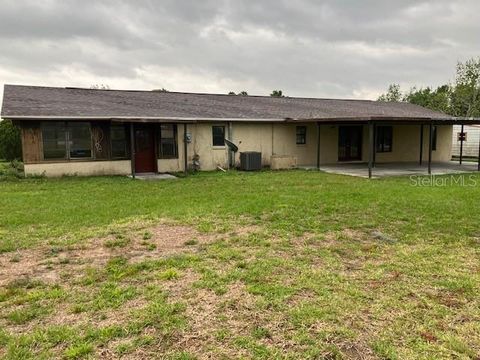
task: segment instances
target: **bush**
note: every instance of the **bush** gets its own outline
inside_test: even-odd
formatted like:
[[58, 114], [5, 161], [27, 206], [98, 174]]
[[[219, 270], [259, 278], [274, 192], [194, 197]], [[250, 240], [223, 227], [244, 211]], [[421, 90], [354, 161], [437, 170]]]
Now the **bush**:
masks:
[[12, 160], [11, 162], [7, 163], [0, 163], [0, 180], [15, 179], [23, 178], [24, 176], [24, 170], [23, 163], [17, 160]]
[[0, 122], [0, 159], [4, 159], [8, 161], [11, 161], [16, 159], [20, 160], [22, 157], [21, 146], [20, 129], [14, 125], [10, 120], [4, 120]]

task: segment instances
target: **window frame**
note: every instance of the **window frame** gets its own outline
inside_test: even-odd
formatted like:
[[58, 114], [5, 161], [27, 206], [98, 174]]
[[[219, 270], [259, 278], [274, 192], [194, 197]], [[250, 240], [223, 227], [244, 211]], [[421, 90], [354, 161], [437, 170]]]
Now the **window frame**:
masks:
[[[157, 158], [160, 159], [178, 159], [179, 154], [178, 153], [178, 129], [177, 124], [165, 123], [160, 125], [158, 128], [157, 152]], [[174, 153], [173, 155], [169, 154], [165, 155], [162, 150], [163, 150], [162, 145], [165, 142], [161, 141], [164, 139], [173, 139]], [[172, 126], [173, 133], [173, 137], [171, 138], [163, 138], [162, 135], [162, 126], [166, 126], [168, 125]]]
[[[50, 162], [59, 161], [81, 161], [94, 160], [94, 150], [92, 134], [92, 126], [91, 122], [87, 121], [71, 122], [73, 121], [42, 121], [40, 124], [40, 128], [42, 136], [42, 161]], [[86, 157], [71, 157], [71, 143], [70, 124], [72, 123], [84, 123], [88, 124], [88, 128], [90, 136], [90, 156]], [[45, 140], [44, 131], [45, 127], [53, 124], [57, 125], [59, 124], [63, 124], [64, 152], [64, 156], [56, 158], [49, 158], [45, 157]]]
[[[296, 145], [306, 145], [307, 143], [307, 126], [303, 125], [298, 125], [300, 126], [296, 126]], [[301, 137], [299, 142], [299, 136]]]
[[[375, 139], [376, 137], [375, 149], [377, 153], [391, 153], [393, 150], [393, 126], [389, 125], [378, 125], [380, 126], [376, 126], [376, 132]], [[386, 136], [386, 131], [384, 131], [388, 129], [389, 131], [389, 137], [387, 137]], [[387, 139], [389, 138], [390, 142], [389, 144], [386, 143], [386, 139]]]
[[[219, 148], [221, 147], [225, 147], [225, 125], [212, 125], [212, 146], [215, 147]], [[223, 133], [222, 143], [221, 144], [215, 143], [215, 138], [216, 136], [214, 132], [215, 132], [214, 128], [221, 128]]]

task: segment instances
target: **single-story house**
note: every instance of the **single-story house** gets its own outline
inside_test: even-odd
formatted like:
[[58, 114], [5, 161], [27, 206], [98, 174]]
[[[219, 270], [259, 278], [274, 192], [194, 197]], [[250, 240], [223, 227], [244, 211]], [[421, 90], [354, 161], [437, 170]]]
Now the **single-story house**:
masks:
[[369, 174], [376, 163], [417, 162], [428, 164], [429, 169], [432, 162], [448, 162], [451, 158], [453, 124], [478, 123], [478, 119], [459, 119], [412, 104], [374, 101], [286, 97], [248, 96], [153, 91], [135, 91], [5, 85], [1, 117], [11, 120], [21, 128], [23, 158], [26, 174], [44, 174], [48, 176], [67, 174], [91, 175], [100, 174], [135, 174], [149, 172], [180, 172], [195, 167], [201, 170], [213, 170], [218, 167], [227, 168], [238, 165], [239, 157], [226, 146], [226, 139], [238, 147], [239, 152], [257, 151], [262, 153], [262, 165], [277, 169], [298, 166], [320, 167], [324, 164], [363, 162], [368, 164]]

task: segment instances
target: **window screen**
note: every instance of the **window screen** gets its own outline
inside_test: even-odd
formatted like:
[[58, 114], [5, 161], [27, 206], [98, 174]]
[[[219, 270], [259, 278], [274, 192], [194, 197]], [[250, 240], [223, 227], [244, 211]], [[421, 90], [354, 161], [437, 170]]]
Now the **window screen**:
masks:
[[112, 124], [110, 129], [111, 139], [111, 150], [112, 158], [125, 158], [128, 156], [127, 147], [127, 132], [125, 126], [122, 124]]
[[90, 124], [87, 122], [69, 122], [68, 125], [69, 152], [70, 158], [87, 158], [91, 157], [92, 140], [91, 139]]
[[44, 159], [66, 159], [66, 141], [65, 122], [43, 122], [41, 125], [42, 130], [43, 146], [43, 151]]

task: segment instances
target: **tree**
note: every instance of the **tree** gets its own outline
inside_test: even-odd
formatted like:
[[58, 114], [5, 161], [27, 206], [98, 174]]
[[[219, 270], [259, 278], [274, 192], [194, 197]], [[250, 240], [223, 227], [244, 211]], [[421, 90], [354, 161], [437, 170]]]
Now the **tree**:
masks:
[[231, 91], [227, 94], [230, 95], [236, 95], [236, 93], [232, 91]]
[[480, 56], [479, 58], [467, 60], [465, 63], [459, 62], [457, 63], [455, 83], [454, 89], [451, 95], [451, 104], [453, 113], [455, 116], [476, 117], [480, 117]]
[[4, 159], [10, 161], [16, 159], [21, 159], [22, 155], [21, 148], [21, 143], [20, 132], [19, 128], [14, 125], [10, 120], [4, 120], [0, 122], [0, 159]]
[[284, 97], [282, 90], [273, 90], [271, 94], [269, 95], [272, 97]]
[[450, 104], [450, 99], [452, 91], [451, 86], [447, 85], [443, 85], [434, 90], [429, 87], [417, 89], [416, 86], [410, 89], [409, 93], [404, 95], [402, 100], [407, 102], [425, 107], [429, 109], [446, 113], [451, 115], [452, 111]]
[[247, 91], [242, 91], [237, 94], [243, 96], [248, 96], [248, 95]]
[[399, 84], [393, 84], [389, 85], [387, 93], [383, 94], [382, 94], [378, 97], [378, 101], [391, 102], [398, 102], [402, 101], [402, 95]]

